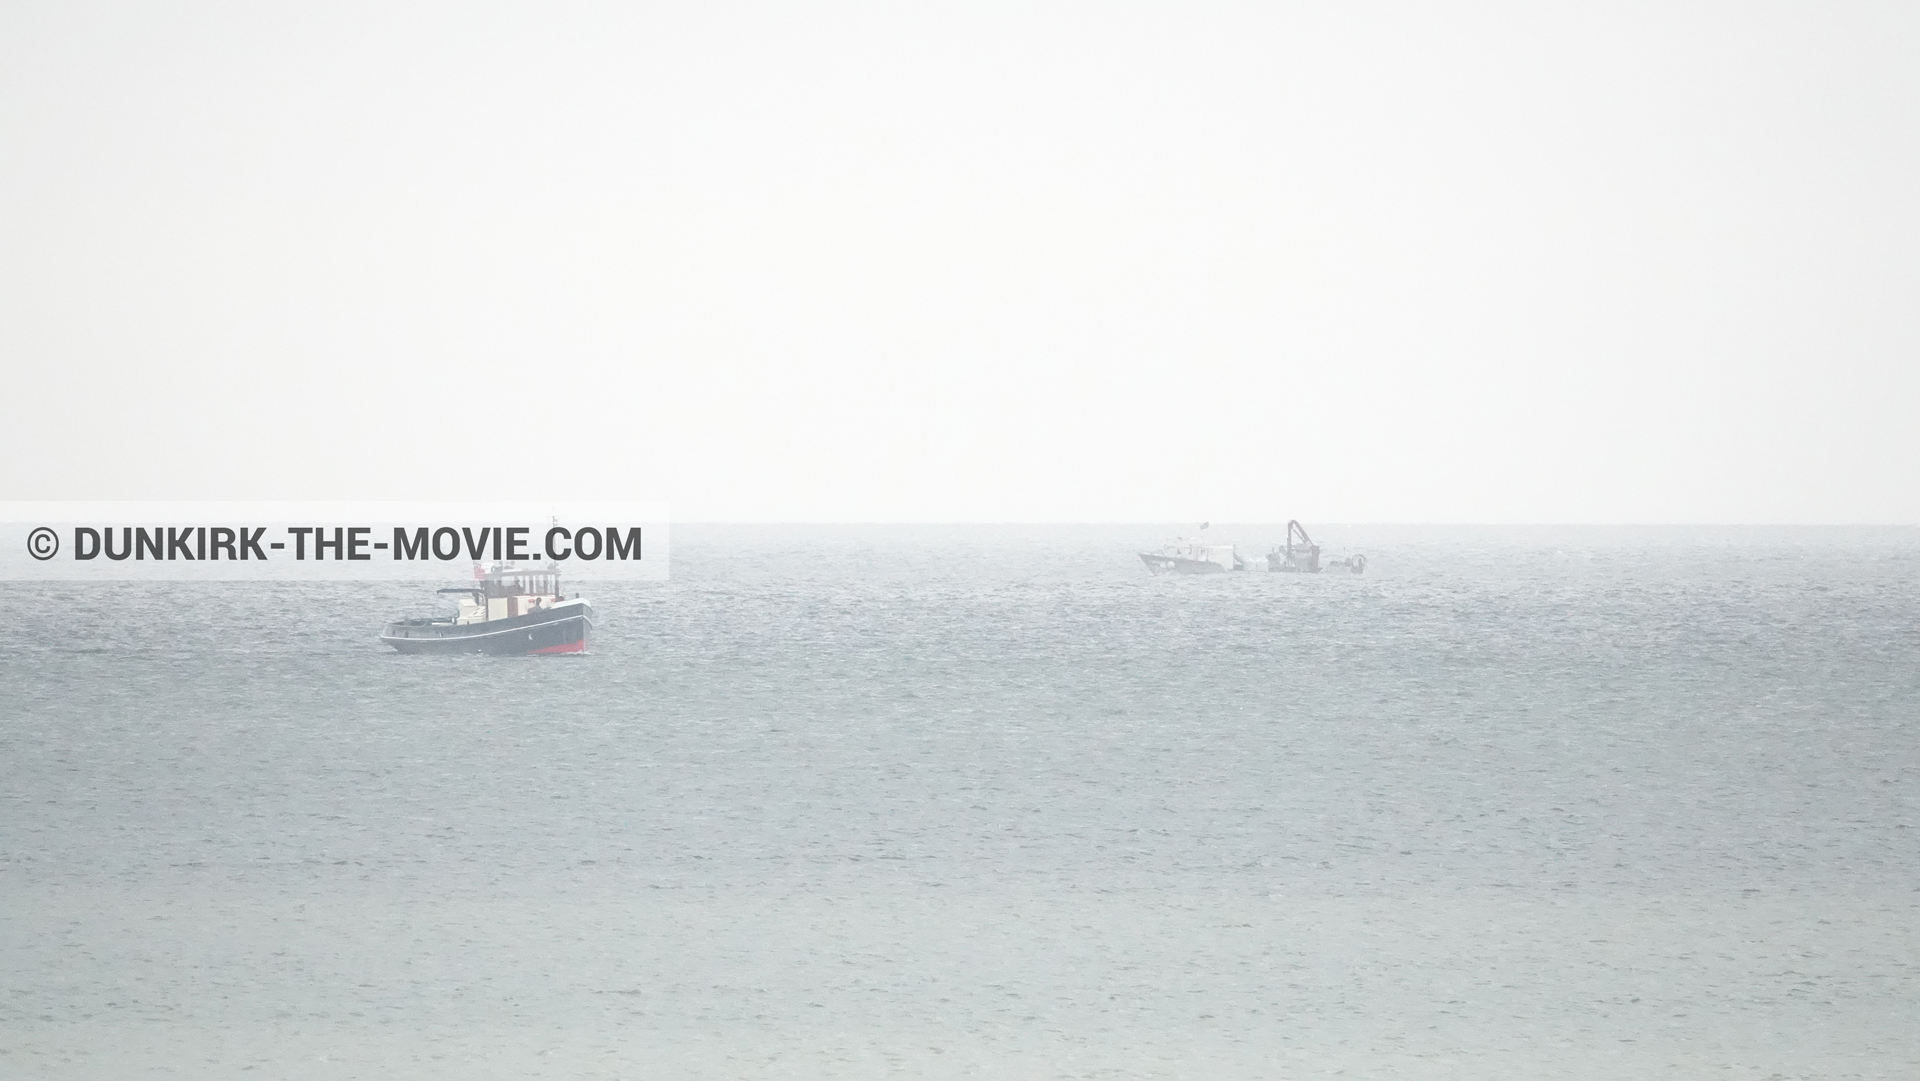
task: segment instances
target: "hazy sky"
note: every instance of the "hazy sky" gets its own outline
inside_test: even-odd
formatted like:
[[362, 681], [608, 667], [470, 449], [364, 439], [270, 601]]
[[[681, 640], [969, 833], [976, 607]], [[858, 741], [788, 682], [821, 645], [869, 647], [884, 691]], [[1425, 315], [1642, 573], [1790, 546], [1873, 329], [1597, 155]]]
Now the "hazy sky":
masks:
[[664, 500], [684, 520], [1920, 521], [1920, 4], [1263, 4], [269, 5], [24, 3], [0, 2], [0, 363], [7, 378], [0, 498], [571, 498]]

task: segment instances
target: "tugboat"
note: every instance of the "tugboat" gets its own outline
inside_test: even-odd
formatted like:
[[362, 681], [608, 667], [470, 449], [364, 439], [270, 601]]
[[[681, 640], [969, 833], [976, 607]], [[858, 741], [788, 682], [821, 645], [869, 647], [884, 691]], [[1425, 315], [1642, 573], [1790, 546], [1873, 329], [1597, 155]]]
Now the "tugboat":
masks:
[[475, 564], [473, 585], [439, 589], [435, 593], [458, 595], [458, 611], [445, 618], [409, 618], [387, 624], [379, 640], [403, 653], [514, 655], [584, 653], [592, 627], [593, 610], [589, 602], [576, 596], [567, 600], [560, 592], [558, 567], [515, 567], [504, 562], [485, 569]]

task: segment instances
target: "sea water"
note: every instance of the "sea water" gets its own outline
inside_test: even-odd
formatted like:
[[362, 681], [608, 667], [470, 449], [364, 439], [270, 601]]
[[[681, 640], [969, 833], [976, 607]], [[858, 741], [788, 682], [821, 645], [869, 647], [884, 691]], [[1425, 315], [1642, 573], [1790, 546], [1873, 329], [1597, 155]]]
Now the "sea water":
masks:
[[[442, 584], [9, 585], [0, 654], [0, 1078], [1287, 1078], [1911, 1078], [1920, 1075], [1920, 531], [1897, 529], [1318, 529], [1329, 555], [1368, 554], [1366, 574], [1150, 576], [1134, 554], [1164, 540], [1162, 527], [710, 527], [677, 528], [669, 583], [581, 584], [600, 616], [587, 656], [507, 659], [398, 656], [374, 639], [385, 619], [438, 609]], [[1281, 529], [1216, 526], [1207, 534], [1258, 556]]]

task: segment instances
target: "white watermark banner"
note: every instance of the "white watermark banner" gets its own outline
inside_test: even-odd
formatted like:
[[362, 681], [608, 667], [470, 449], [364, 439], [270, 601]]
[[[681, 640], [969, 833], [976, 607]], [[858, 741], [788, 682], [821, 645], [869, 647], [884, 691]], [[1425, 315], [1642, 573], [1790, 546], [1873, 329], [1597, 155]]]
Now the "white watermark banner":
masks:
[[582, 580], [664, 580], [668, 575], [667, 511], [663, 504], [639, 502], [45, 502], [0, 502], [0, 580], [418, 580], [471, 575], [470, 568], [547, 569]]

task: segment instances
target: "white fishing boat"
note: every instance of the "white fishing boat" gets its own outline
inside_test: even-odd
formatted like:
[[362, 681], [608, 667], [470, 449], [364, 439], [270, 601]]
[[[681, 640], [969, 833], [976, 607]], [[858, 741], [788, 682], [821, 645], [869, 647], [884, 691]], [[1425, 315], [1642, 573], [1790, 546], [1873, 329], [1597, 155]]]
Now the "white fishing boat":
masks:
[[1156, 551], [1138, 554], [1151, 573], [1207, 574], [1248, 570], [1246, 562], [1231, 544], [1209, 544], [1185, 538], [1175, 538]]

